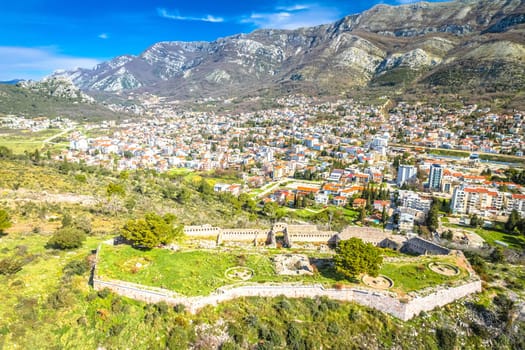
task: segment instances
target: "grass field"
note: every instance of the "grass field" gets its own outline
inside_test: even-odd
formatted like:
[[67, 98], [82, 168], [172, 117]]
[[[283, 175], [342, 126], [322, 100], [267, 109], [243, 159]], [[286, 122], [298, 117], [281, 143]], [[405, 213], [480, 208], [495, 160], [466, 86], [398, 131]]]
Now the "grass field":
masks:
[[[101, 278], [118, 279], [149, 286], [166, 288], [185, 295], [207, 295], [219, 287], [235, 283], [225, 277], [225, 271], [229, 268], [237, 266], [244, 266], [254, 270], [254, 276], [249, 282], [291, 282], [320, 283], [330, 286], [342, 282], [346, 284], [351, 284], [329, 267], [320, 268], [313, 276], [285, 276], [276, 274], [271, 259], [271, 255], [278, 252], [270, 251], [264, 253], [242, 252], [227, 252], [198, 250], [182, 252], [174, 252], [163, 249], [155, 249], [148, 251], [140, 251], [124, 245], [115, 247], [103, 246], [99, 255], [98, 274]], [[424, 257], [419, 261], [414, 261], [410, 258], [407, 262], [384, 263], [379, 273], [389, 277], [394, 280], [395, 286], [394, 290], [400, 292], [408, 292], [464, 278], [468, 274], [463, 270], [459, 276], [447, 277], [437, 274], [428, 269], [428, 263], [434, 261], [440, 261], [454, 264], [454, 258], [442, 257]]]
[[31, 152], [37, 149], [41, 149], [45, 145], [44, 141], [56, 135], [58, 135], [63, 131], [56, 129], [46, 129], [38, 132], [32, 132], [27, 130], [12, 132], [5, 130], [0, 131], [0, 146], [4, 146], [12, 150], [16, 154], [21, 154], [26, 151]]
[[466, 278], [469, 273], [460, 267], [460, 274], [456, 276], [450, 277], [438, 274], [428, 268], [428, 264], [436, 261], [449, 263], [457, 266], [453, 257], [422, 257], [419, 261], [388, 263], [384, 263], [381, 269], [381, 273], [394, 281], [394, 291], [403, 292], [408, 292], [415, 291], [429, 287], [446, 283], [457, 281]]
[[443, 226], [451, 228], [475, 233], [482, 237], [488, 244], [493, 246], [497, 245], [495, 241], [503, 242], [509, 245], [509, 247], [516, 249], [525, 249], [525, 237], [518, 234], [510, 234], [497, 227], [493, 228], [473, 228], [465, 226], [443, 222]]

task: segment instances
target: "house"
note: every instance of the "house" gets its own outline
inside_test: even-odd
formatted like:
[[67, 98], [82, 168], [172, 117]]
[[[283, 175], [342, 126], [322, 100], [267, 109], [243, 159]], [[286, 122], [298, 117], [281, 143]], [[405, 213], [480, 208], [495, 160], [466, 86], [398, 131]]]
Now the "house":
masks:
[[373, 204], [374, 210], [376, 210], [382, 212], [384, 208], [386, 211], [390, 206], [390, 201], [388, 200], [375, 200]]
[[337, 206], [342, 206], [346, 205], [347, 201], [347, 198], [343, 196], [337, 196], [333, 198], [333, 204]]
[[329, 197], [327, 194], [323, 193], [317, 193], [315, 196], [315, 202], [316, 204], [327, 205], [329, 201]]
[[360, 208], [365, 207], [367, 202], [366, 199], [362, 198], [357, 198], [353, 201], [352, 206], [355, 210], [356, 209]]

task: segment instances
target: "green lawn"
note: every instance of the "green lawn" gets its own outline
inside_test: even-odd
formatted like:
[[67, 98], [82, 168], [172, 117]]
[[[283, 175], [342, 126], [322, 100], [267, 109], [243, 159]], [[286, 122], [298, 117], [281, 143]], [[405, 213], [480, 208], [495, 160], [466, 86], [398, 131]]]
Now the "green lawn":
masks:
[[510, 248], [519, 249], [525, 249], [525, 237], [518, 234], [511, 234], [504, 232], [501, 228], [497, 227], [493, 228], [477, 228], [475, 229], [471, 227], [454, 224], [443, 222], [443, 226], [466, 231], [474, 232], [483, 238], [488, 244], [493, 246], [497, 245], [494, 241], [500, 241], [508, 244]]
[[[244, 266], [254, 270], [254, 277], [248, 282], [291, 282], [320, 283], [331, 286], [339, 282], [351, 285], [330, 267], [325, 266], [312, 276], [284, 276], [276, 274], [270, 256], [288, 251], [267, 251], [263, 253], [245, 252], [226, 252], [199, 250], [180, 252], [174, 252], [163, 249], [155, 249], [148, 251], [135, 250], [129, 246], [122, 245], [117, 247], [103, 246], [100, 253], [97, 273], [100, 278], [118, 279], [154, 287], [160, 287], [172, 290], [185, 295], [207, 295], [219, 287], [236, 283], [225, 276], [225, 272], [229, 267]], [[394, 279], [395, 291], [408, 292], [463, 278], [468, 274], [464, 271], [458, 276], [450, 278], [439, 275], [433, 272], [426, 267], [430, 261], [445, 261], [454, 264], [453, 258], [424, 258], [419, 262], [385, 263], [379, 273]]]
[[415, 291], [437, 285], [460, 280], [465, 278], [468, 276], [468, 272], [462, 269], [459, 275], [450, 277], [438, 274], [428, 268], [428, 263], [435, 261], [447, 262], [455, 266], [454, 258], [442, 257], [422, 257], [420, 261], [403, 262], [398, 262], [394, 263], [388, 262], [384, 263], [381, 269], [380, 274], [384, 275], [390, 278], [394, 281], [394, 291], [405, 292]]

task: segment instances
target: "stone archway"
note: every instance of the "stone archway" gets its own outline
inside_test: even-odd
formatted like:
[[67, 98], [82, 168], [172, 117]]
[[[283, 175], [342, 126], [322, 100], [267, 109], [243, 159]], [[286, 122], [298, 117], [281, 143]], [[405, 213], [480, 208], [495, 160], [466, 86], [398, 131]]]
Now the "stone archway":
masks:
[[269, 239], [271, 246], [275, 246], [279, 243], [284, 247], [290, 247], [291, 245], [288, 234], [288, 224], [280, 222], [278, 222], [273, 225], [271, 230], [269, 234]]

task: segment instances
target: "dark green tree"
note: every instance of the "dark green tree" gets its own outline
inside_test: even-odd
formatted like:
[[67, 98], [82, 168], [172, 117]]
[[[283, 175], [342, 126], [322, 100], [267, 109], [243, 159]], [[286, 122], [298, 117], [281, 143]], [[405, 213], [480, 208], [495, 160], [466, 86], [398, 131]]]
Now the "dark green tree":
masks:
[[520, 216], [518, 212], [514, 209], [510, 214], [508, 219], [506, 223], [505, 224], [505, 230], [510, 233], [514, 231], [514, 230], [518, 225], [520, 221]]
[[434, 200], [427, 215], [426, 224], [431, 232], [433, 232], [437, 230], [439, 225], [439, 209], [441, 205], [435, 200]]
[[483, 223], [483, 219], [481, 218], [476, 214], [475, 214], [471, 216], [470, 221], [470, 226], [476, 228], [480, 227]]
[[364, 273], [374, 276], [378, 275], [380, 266], [383, 260], [381, 253], [381, 249], [376, 247], [369, 243], [364, 243], [361, 239], [355, 238], [351, 238], [348, 240], [344, 240], [339, 243], [336, 249], [336, 255], [334, 256], [335, 270], [350, 279], [355, 279], [359, 274]]
[[456, 340], [457, 336], [455, 332], [452, 329], [448, 328], [438, 328], [436, 331], [436, 336], [438, 343], [440, 349], [447, 350], [451, 350], [455, 349]]
[[381, 217], [382, 223], [384, 227], [388, 221], [389, 217], [387, 213], [386, 206], [383, 206]]

